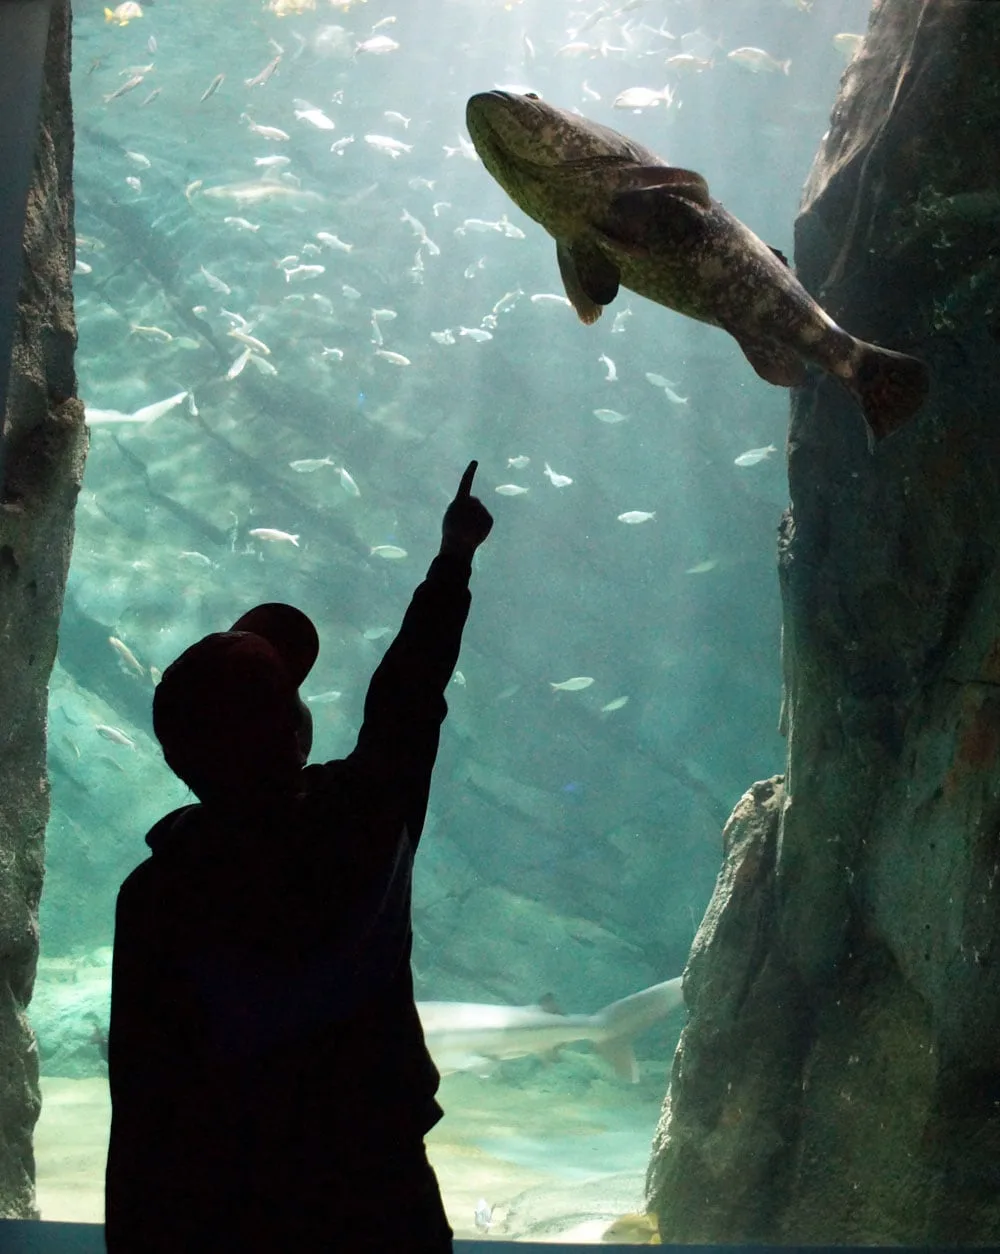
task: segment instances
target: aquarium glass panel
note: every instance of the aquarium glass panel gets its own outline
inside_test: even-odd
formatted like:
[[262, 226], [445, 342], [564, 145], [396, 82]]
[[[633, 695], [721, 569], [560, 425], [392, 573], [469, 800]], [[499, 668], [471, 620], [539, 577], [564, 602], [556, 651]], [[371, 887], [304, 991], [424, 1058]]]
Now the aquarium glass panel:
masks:
[[[560, 273], [554, 240], [483, 166], [466, 126], [466, 99], [479, 92], [529, 93], [623, 133], [671, 165], [696, 171], [728, 209], [789, 258], [797, 203], [845, 67], [868, 23], [865, 0], [586, 0], [144, 0], [107, 7], [77, 3], [74, 32], [77, 366], [91, 437], [48, 715], [52, 793], [38, 983], [30, 1014], [39, 1037], [44, 1105], [37, 1136], [38, 1194], [43, 1219], [101, 1221], [109, 1107], [106, 1052], [115, 897], [122, 879], [150, 853], [142, 838], [162, 815], [195, 799], [165, 766], [150, 722], [154, 685], [180, 651], [262, 601], [289, 601], [312, 616], [322, 651], [301, 692], [314, 718], [313, 762], [344, 756], [354, 747], [368, 683], [438, 547], [443, 513], [469, 460], [480, 462], [474, 488], [496, 521], [473, 566], [471, 611], [454, 677], [415, 874], [413, 975], [418, 1004], [444, 1003], [443, 1019], [424, 1020], [446, 1114], [427, 1142], [458, 1237], [650, 1241], [643, 1179], [684, 1011], [669, 1002], [634, 1017], [615, 1003], [680, 975], [721, 864], [721, 826], [747, 787], [782, 770], [776, 529], [787, 498], [784, 453], [789, 393], [760, 379], [730, 334], [621, 288], [595, 322], [577, 316]], [[470, 1046], [450, 1032], [461, 1011], [481, 1029]], [[598, 265], [577, 284], [607, 297]]]

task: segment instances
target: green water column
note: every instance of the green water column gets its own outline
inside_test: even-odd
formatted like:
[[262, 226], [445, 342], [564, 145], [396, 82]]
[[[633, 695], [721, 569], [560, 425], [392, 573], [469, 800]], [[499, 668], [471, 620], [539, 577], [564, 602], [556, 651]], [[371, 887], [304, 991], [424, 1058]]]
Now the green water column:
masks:
[[82, 405], [75, 397], [74, 353], [76, 336], [72, 298], [72, 119], [69, 88], [70, 16], [68, 0], [4, 0], [0, 7], [0, 312], [0, 400], [4, 421], [0, 442], [0, 1218], [36, 1218], [32, 1136], [40, 1105], [37, 1049], [25, 1012], [33, 989], [38, 950], [38, 907], [43, 878], [45, 825], [50, 811], [45, 748], [47, 688], [54, 657], [73, 534], [73, 512], [81, 481], [87, 441]]

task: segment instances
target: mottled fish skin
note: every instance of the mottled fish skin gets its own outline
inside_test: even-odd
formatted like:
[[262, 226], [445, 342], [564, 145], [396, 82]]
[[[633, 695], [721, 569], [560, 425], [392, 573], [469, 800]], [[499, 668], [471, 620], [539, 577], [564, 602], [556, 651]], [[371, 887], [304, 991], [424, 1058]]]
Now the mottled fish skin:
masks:
[[648, 149], [616, 131], [527, 95], [496, 90], [472, 96], [467, 105], [467, 126], [483, 165], [521, 209], [553, 235], [566, 292], [583, 322], [593, 323], [621, 286], [687, 316], [724, 329], [736, 339], [756, 372], [771, 384], [790, 387], [803, 383], [808, 363], [841, 381], [857, 399], [868, 423], [870, 444], [895, 430], [921, 406], [928, 388], [927, 368], [917, 359], [860, 341], [838, 326], [798, 282], [781, 254], [773, 250], [711, 196], [704, 179], [695, 172], [672, 167]]

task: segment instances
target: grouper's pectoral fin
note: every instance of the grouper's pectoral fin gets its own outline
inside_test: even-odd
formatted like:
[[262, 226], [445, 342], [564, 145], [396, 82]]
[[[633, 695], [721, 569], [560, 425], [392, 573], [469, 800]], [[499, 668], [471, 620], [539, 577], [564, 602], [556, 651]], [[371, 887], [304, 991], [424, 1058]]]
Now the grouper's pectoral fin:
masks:
[[614, 195], [605, 215], [596, 225], [598, 230], [614, 245], [633, 255], [643, 257], [664, 249], [673, 250], [690, 245], [701, 237], [704, 230], [704, 207], [699, 201], [681, 193], [676, 186], [654, 186], [643, 188], [632, 188]]
[[618, 293], [620, 276], [617, 267], [595, 245], [579, 242], [570, 245], [558, 242], [557, 247], [557, 259], [566, 294], [582, 322], [589, 325], [599, 318], [603, 306], [611, 303]]
[[[707, 182], [702, 175], [694, 171], [678, 167], [660, 166], [646, 166], [633, 168], [627, 173], [628, 190], [647, 190], [657, 188], [688, 200], [706, 209], [711, 206], [711, 198]], [[620, 194], [626, 194], [625, 190]]]
[[771, 340], [753, 340], [741, 335], [730, 327], [726, 327], [737, 341], [746, 358], [758, 375], [767, 382], [780, 387], [792, 387], [801, 385], [805, 380], [807, 372], [805, 365], [795, 350]]

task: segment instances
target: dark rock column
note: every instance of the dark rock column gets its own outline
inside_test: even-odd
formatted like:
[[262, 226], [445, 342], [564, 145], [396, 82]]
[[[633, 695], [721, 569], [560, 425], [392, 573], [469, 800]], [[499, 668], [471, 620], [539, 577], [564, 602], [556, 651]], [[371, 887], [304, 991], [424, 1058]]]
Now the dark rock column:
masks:
[[1000, 5], [973, 0], [880, 0], [865, 45], [846, 73], [829, 132], [812, 171], [796, 233], [798, 275], [837, 320], [858, 336], [925, 358], [933, 378], [931, 398], [911, 424], [868, 455], [860, 417], [836, 385], [817, 377], [793, 397], [789, 450], [790, 507], [779, 541], [788, 768], [784, 783], [755, 784], [729, 820], [725, 867], [691, 955], [686, 987], [691, 1010], [654, 1146], [648, 1187], [664, 1241], [996, 1243], [1000, 1233]]
[[69, 90], [70, 20], [68, 0], [56, 0], [50, 29], [34, 171], [27, 212], [19, 309], [3, 435], [4, 472], [0, 505], [0, 1217], [35, 1217], [32, 1135], [40, 1106], [37, 1051], [25, 1011], [32, 993], [38, 949], [38, 907], [43, 875], [44, 832], [49, 810], [45, 739], [47, 686], [56, 651], [57, 632], [73, 535], [73, 511], [81, 480], [87, 441], [81, 402], [73, 398], [75, 332], [71, 280], [73, 266], [71, 169], [72, 127]]

